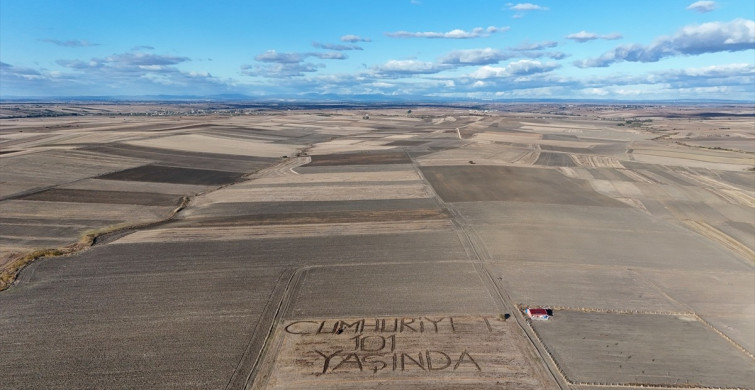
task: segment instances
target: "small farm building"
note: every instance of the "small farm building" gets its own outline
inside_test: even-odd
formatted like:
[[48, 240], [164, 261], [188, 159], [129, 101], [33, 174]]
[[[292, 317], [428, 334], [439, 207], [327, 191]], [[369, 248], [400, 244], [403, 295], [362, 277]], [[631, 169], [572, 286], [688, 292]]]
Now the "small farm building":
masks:
[[540, 308], [527, 308], [526, 311], [527, 316], [531, 319], [536, 320], [548, 320], [549, 318], [548, 312], [546, 309]]

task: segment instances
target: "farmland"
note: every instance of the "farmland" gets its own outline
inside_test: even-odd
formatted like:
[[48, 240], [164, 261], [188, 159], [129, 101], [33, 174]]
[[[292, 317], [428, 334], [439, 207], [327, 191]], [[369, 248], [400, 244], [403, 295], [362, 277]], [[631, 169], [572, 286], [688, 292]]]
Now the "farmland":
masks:
[[[82, 109], [81, 116], [0, 118], [0, 284], [0, 371], [8, 388], [225, 388], [232, 389], [323, 388], [433, 388], [602, 389], [642, 387], [752, 388], [755, 341], [755, 156], [751, 106], [676, 107], [603, 105], [501, 104], [481, 108], [425, 106], [364, 109], [300, 107], [292, 111], [260, 107], [196, 115], [136, 116], [131, 113], [155, 107], [122, 104]], [[529, 321], [522, 310], [531, 306], [552, 309], [553, 317], [547, 322]], [[34, 108], [3, 105], [1, 112], [26, 112]]]

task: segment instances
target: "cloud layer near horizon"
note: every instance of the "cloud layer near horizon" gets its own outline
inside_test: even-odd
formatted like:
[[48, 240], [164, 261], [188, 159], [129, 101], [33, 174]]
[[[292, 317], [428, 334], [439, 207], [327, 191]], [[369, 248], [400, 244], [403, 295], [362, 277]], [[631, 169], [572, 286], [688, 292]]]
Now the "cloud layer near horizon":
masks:
[[[182, 50], [172, 48], [166, 50], [153, 42], [129, 42], [130, 50], [105, 51], [110, 43], [99, 39], [94, 43], [84, 39], [35, 39], [58, 54], [43, 65], [3, 58], [0, 64], [0, 97], [16, 93], [76, 95], [119, 94], [207, 94], [230, 93], [290, 96], [313, 94], [434, 96], [476, 98], [536, 96], [611, 97], [673, 97], [677, 89], [679, 94], [712, 91], [721, 97], [755, 98], [755, 63], [742, 53], [755, 54], [755, 21], [741, 18], [684, 24], [668, 28], [644, 40], [634, 40], [632, 31], [571, 28], [537, 35], [537, 40], [513, 38], [523, 26], [463, 27], [438, 21], [447, 28], [385, 31], [338, 31], [314, 40], [285, 41], [235, 56], [238, 62], [184, 55]], [[544, 17], [558, 12], [553, 4], [510, 3], [497, 12], [527, 14], [527, 18]], [[685, 15], [713, 17], [721, 7], [712, 1], [697, 1], [677, 10]], [[739, 53], [719, 61], [710, 54]], [[679, 59], [706, 59], [682, 64]], [[229, 72], [209, 72], [217, 68], [233, 69]], [[633, 63], [632, 68], [622, 67], [621, 63]], [[415, 8], [426, 8], [430, 4], [419, 4]]]

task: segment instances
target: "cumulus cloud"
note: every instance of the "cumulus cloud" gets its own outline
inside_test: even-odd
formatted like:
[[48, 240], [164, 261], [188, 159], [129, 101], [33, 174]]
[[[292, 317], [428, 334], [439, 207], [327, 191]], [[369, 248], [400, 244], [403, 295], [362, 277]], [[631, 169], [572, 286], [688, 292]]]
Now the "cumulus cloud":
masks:
[[318, 57], [316, 58], [325, 59], [332, 59], [343, 60], [347, 58], [347, 56], [342, 53], [333, 51], [334, 52], [327, 52], [321, 53], [317, 52], [311, 53], [307, 53], [307, 56]]
[[344, 35], [339, 39], [343, 42], [348, 42], [352, 43], [361, 42], [371, 42], [371, 38], [364, 38], [357, 35]]
[[552, 48], [558, 46], [558, 43], [554, 41], [542, 41], [544, 42], [534, 43], [524, 42], [517, 46], [508, 48], [511, 50], [518, 51], [523, 51], [540, 50], [548, 48]]
[[517, 11], [528, 11], [535, 10], [546, 11], [550, 8], [530, 3], [522, 3], [514, 4], [508, 3], [509, 9]]
[[471, 78], [478, 79], [486, 79], [506, 77], [517, 76], [523, 76], [548, 72], [553, 70], [559, 67], [559, 65], [553, 62], [545, 63], [535, 60], [529, 60], [525, 59], [509, 63], [507, 66], [503, 67], [483, 66], [479, 68], [474, 72], [469, 75]]
[[394, 38], [420, 38], [443, 39], [469, 39], [473, 38], [486, 37], [494, 33], [509, 31], [510, 27], [500, 27], [490, 26], [486, 28], [479, 27], [475, 28], [470, 31], [466, 31], [461, 29], [456, 29], [446, 32], [411, 32], [405, 31], [389, 32], [385, 33], [386, 36]]
[[441, 64], [436, 64], [431, 62], [427, 62], [415, 60], [390, 60], [384, 64], [376, 66], [372, 68], [375, 74], [385, 77], [390, 77], [409, 76], [417, 74], [428, 74], [437, 73], [448, 68], [450, 68]]
[[610, 40], [614, 40], [621, 39], [622, 35], [618, 33], [614, 33], [602, 35], [582, 30], [582, 31], [575, 33], [569, 34], [564, 38], [569, 39], [582, 43], [598, 39]]
[[308, 57], [316, 57], [322, 59], [335, 59], [342, 60], [348, 58], [343, 53], [335, 52], [308, 52], [304, 53], [292, 52], [287, 53], [285, 52], [278, 52], [275, 50], [269, 50], [254, 57], [255, 60], [268, 63], [291, 64], [301, 63]]
[[272, 63], [274, 64], [258, 65], [242, 65], [242, 74], [249, 76], [256, 76], [274, 78], [287, 78], [303, 76], [306, 73], [315, 72], [325, 66], [321, 64], [303, 63]]
[[363, 50], [363, 48], [357, 45], [329, 44], [317, 42], [313, 42], [312, 45], [313, 47], [322, 49], [339, 51], [358, 50]]
[[665, 57], [684, 55], [695, 55], [728, 51], [731, 52], [752, 49], [755, 42], [755, 22], [751, 20], [737, 19], [728, 22], [711, 22], [698, 25], [686, 26], [670, 37], [661, 37], [651, 44], [646, 46], [636, 44], [620, 46], [603, 54], [599, 57], [575, 62], [576, 66], [583, 68], [594, 67], [606, 67], [614, 63], [626, 61], [633, 62], [656, 62]]
[[449, 53], [440, 59], [441, 64], [460, 65], [483, 65], [494, 64], [513, 57], [513, 55], [497, 49], [487, 48], [477, 49], [456, 50]]
[[77, 60], [67, 60], [63, 59], [55, 61], [58, 65], [75, 70], [83, 71], [97, 69], [109, 69], [110, 71], [131, 72], [141, 72], [142, 70], [157, 71], [168, 69], [168, 67], [184, 62], [190, 61], [189, 57], [183, 57], [167, 55], [163, 55], [135, 52], [127, 52], [112, 55], [104, 58], [93, 58], [87, 61]]
[[136, 66], [157, 66], [174, 65], [191, 60], [187, 57], [184, 57], [167, 55], [163, 55], [135, 52], [127, 52], [129, 53], [115, 54], [105, 58], [103, 62], [110, 63], [115, 63]]
[[64, 41], [53, 39], [42, 39], [41, 41], [64, 47], [83, 47], [98, 46], [101, 44], [88, 42], [87, 40], [68, 40]]
[[8, 63], [0, 62], [0, 74], [5, 78], [9, 78], [25, 80], [33, 80], [43, 78], [42, 73], [37, 70], [29, 68], [19, 67], [14, 66]]
[[688, 6], [686, 9], [702, 13], [712, 12], [717, 6], [714, 1], [696, 1]]
[[268, 50], [254, 57], [255, 60], [262, 62], [285, 63], [297, 63], [302, 62], [305, 57], [302, 53], [280, 53], [275, 50]]
[[179, 69], [177, 65], [184, 65], [191, 61], [188, 57], [134, 52], [115, 53], [106, 57], [97, 57], [86, 60], [80, 59], [61, 59], [56, 62], [63, 70], [32, 69], [4, 65], [0, 77], [4, 92], [12, 91], [20, 95], [75, 95], [84, 93], [88, 95], [99, 95], [149, 94], [164, 93], [187, 94], [220, 93], [229, 91], [232, 87], [230, 82], [219, 79], [208, 72], [197, 69], [187, 71]]
[[752, 86], [755, 82], [755, 64], [729, 64], [677, 70], [668, 70], [656, 72], [647, 77], [647, 82], [661, 82], [675, 88], [687, 88], [717, 86]]

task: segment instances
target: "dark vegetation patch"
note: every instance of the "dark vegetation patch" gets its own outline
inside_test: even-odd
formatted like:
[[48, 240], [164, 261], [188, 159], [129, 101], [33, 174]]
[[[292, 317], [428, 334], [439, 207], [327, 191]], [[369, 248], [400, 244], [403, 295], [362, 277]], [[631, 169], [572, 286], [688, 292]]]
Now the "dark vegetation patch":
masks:
[[39, 192], [19, 198], [23, 200], [86, 203], [125, 204], [151, 206], [168, 206], [179, 205], [180, 197], [176, 195], [156, 193], [116, 191], [104, 191], [73, 189], [62, 189], [55, 188]]
[[405, 152], [383, 152], [373, 153], [358, 153], [322, 155], [312, 156], [312, 162], [307, 165], [312, 166], [322, 166], [345, 165], [361, 165], [384, 164], [410, 164], [411, 160]]
[[155, 182], [181, 184], [214, 185], [221, 185], [231, 183], [240, 179], [244, 175], [242, 173], [215, 170], [184, 168], [156, 165], [146, 165], [108, 174], [98, 177], [98, 179], [110, 180], [133, 181]]
[[519, 167], [491, 166], [475, 165], [477, 166], [450, 166], [422, 167], [421, 170], [440, 197], [448, 202], [489, 201], [509, 201], [552, 204], [568, 204], [584, 206], [602, 206], [627, 207], [622, 203], [595, 192], [587, 181], [568, 178], [555, 170]]
[[572, 159], [570, 155], [562, 153], [546, 152], [541, 152], [535, 164], [536, 165], [550, 166], [567, 167], [575, 167], [577, 166]]

